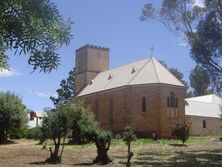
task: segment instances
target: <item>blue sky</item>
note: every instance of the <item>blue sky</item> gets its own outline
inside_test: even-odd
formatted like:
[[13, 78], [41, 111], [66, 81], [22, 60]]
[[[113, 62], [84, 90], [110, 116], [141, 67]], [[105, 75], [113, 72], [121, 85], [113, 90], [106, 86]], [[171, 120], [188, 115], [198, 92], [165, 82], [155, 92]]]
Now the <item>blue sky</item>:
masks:
[[[74, 22], [72, 29], [73, 38], [69, 46], [65, 46], [58, 51], [61, 57], [61, 64], [58, 69], [48, 74], [36, 72], [32, 73], [32, 67], [27, 64], [27, 56], [23, 55], [19, 56], [18, 55], [14, 56], [13, 52], [8, 52], [10, 58], [9, 63], [11, 67], [11, 71], [5, 71], [0, 73], [0, 91], [5, 91], [9, 90], [17, 94], [22, 97], [24, 103], [27, 107], [36, 111], [42, 111], [44, 107], [52, 107], [53, 105], [49, 99], [49, 96], [54, 95], [56, 91], [59, 87], [60, 81], [68, 76], [68, 72], [74, 67], [75, 57], [75, 50], [80, 47], [86, 44], [91, 44], [110, 48], [110, 68], [116, 67], [149, 57], [151, 53], [151, 47], [154, 47], [153, 55], [158, 59], [163, 60], [167, 63], [169, 67], [173, 67], [177, 68], [184, 73], [186, 81], [188, 80], [189, 72], [195, 65], [189, 55], [189, 47], [186, 47], [185, 42], [175, 36], [164, 27], [163, 25], [156, 21], [142, 22], [139, 19], [143, 5], [149, 1], [143, 0], [138, 1], [132, 0], [111, 0], [113, 1], [95, 0], [92, 1], [88, 0], [54, 0], [65, 20], [69, 18]], [[160, 1], [154, 1], [158, 7]]]

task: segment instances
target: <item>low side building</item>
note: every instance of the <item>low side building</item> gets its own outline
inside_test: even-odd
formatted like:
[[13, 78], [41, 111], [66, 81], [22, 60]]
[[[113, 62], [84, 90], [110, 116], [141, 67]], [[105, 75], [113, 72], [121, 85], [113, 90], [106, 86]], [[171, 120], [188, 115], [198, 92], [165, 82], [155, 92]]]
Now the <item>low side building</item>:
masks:
[[190, 134], [195, 136], [208, 135], [218, 134], [222, 134], [222, 121], [220, 117], [221, 112], [220, 109], [220, 105], [222, 105], [222, 99], [218, 96], [214, 94], [209, 95], [201, 96], [190, 98], [186, 98], [186, 104], [185, 108], [186, 118], [187, 121], [190, 125]]
[[184, 106], [185, 88], [183, 84], [175, 77], [160, 63], [153, 57], [147, 58], [143, 60], [109, 70], [109, 50], [110, 49], [91, 45], [88, 45], [76, 50], [76, 74], [75, 87], [78, 93], [77, 98], [84, 99], [94, 113], [96, 118], [104, 129], [112, 131], [115, 134], [121, 133], [126, 126], [132, 126], [137, 136], [145, 137], [150, 136], [154, 133], [161, 137], [171, 137], [171, 127], [178, 121], [185, 120], [185, 110]]

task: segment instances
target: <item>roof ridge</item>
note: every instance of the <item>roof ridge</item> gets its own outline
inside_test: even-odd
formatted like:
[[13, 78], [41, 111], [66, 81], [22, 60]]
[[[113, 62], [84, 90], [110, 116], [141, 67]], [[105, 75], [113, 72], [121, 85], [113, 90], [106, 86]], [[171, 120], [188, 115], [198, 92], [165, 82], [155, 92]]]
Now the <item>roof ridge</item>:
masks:
[[[154, 59], [160, 66], [160, 67], [164, 68], [167, 72], [171, 74], [173, 78], [180, 82], [181, 84], [185, 86], [184, 83], [181, 82], [175, 75], [171, 73], [169, 69], [167, 68], [154, 58]], [[156, 65], [155, 68], [156, 70]], [[159, 80], [159, 77], [158, 78]]]
[[150, 62], [152, 58], [150, 57], [147, 62], [144, 63], [144, 64], [138, 71], [135, 75], [135, 76], [132, 77], [127, 84], [128, 85], [135, 79], [145, 66]]
[[157, 76], [158, 82], [160, 82], [159, 75], [157, 71], [156, 66], [154, 62], [154, 57], [151, 57], [153, 65], [155, 70], [154, 70]]

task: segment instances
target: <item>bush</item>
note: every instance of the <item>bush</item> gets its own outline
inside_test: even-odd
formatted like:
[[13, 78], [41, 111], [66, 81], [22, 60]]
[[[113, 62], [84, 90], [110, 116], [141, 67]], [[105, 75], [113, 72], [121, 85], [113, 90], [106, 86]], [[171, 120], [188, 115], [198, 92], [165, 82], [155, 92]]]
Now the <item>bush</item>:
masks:
[[33, 139], [37, 140], [41, 138], [42, 133], [40, 128], [38, 127], [33, 127], [35, 128], [28, 129], [27, 132], [26, 138], [29, 139]]
[[14, 129], [10, 131], [9, 134], [10, 139], [18, 139], [25, 138], [27, 134], [27, 130], [25, 129]]
[[183, 145], [189, 137], [189, 126], [184, 122], [177, 122], [173, 128], [172, 126], [172, 135], [175, 136], [183, 142]]

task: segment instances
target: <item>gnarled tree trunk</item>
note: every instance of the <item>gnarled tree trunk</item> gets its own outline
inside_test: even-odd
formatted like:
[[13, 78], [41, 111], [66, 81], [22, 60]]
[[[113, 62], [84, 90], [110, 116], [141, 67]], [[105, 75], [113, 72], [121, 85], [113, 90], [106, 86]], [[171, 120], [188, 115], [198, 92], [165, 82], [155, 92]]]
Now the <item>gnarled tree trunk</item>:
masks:
[[112, 162], [112, 161], [108, 155], [107, 153], [110, 147], [111, 142], [111, 138], [110, 136], [98, 138], [100, 137], [96, 136], [94, 140], [95, 143], [97, 148], [97, 156], [95, 160], [94, 159], [94, 163], [98, 163], [107, 164], [110, 162]]

